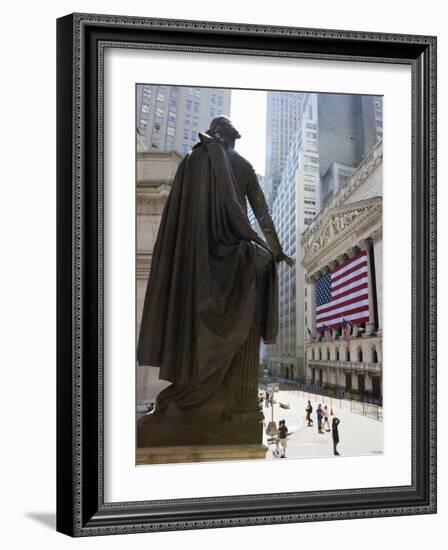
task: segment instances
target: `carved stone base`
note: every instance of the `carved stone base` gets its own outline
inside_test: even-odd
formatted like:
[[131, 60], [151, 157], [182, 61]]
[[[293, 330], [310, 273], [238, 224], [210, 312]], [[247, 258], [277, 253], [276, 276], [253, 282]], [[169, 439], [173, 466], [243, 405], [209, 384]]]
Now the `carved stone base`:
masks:
[[265, 459], [268, 448], [260, 444], [248, 444], [244, 445], [204, 445], [182, 446], [146, 447], [137, 449], [137, 465], [154, 464], [184, 463], [193, 462], [224, 461], [235, 460]]
[[230, 445], [261, 444], [263, 425], [260, 417], [261, 413], [256, 413], [245, 413], [238, 415], [233, 414], [230, 422], [223, 419], [213, 420], [205, 418], [201, 421], [175, 421], [152, 414], [140, 418], [137, 425], [137, 448], [152, 447], [167, 447], [202, 445]]

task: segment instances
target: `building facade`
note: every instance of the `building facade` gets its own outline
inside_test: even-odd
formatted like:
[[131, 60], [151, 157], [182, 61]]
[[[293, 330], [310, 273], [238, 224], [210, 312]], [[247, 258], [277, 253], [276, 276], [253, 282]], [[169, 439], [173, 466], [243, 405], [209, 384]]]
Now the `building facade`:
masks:
[[268, 204], [272, 209], [273, 202], [280, 183], [294, 135], [298, 128], [302, 112], [303, 93], [298, 92], [267, 92], [267, 102], [265, 172], [266, 184], [265, 193]]
[[[307, 383], [323, 387], [328, 394], [333, 390], [356, 394], [364, 398], [370, 397], [378, 401], [382, 398], [382, 160], [382, 140], [360, 164], [347, 181], [336, 193], [326, 208], [303, 233], [302, 240], [304, 276], [305, 280], [304, 295], [306, 302], [304, 313], [304, 325], [310, 328], [311, 335], [307, 335], [305, 346], [305, 367]], [[338, 274], [341, 267], [346, 266], [352, 257], [362, 259], [366, 281], [365, 289], [350, 288], [348, 297], [359, 296], [338, 305], [328, 331], [316, 319], [317, 308], [316, 293], [319, 283], [326, 274]], [[351, 321], [348, 335], [346, 334], [342, 322], [359, 317], [365, 315], [363, 322]], [[346, 269], [338, 276], [348, 278], [355, 268]], [[363, 302], [352, 303], [363, 293]], [[356, 313], [351, 316], [352, 311], [365, 310], [365, 314]], [[352, 309], [360, 303], [366, 304], [361, 308]], [[359, 283], [355, 282], [349, 285], [354, 287]]]
[[273, 218], [282, 244], [287, 254], [296, 260], [295, 268], [291, 269], [283, 263], [279, 265], [279, 332], [276, 344], [267, 347], [263, 362], [273, 376], [303, 382], [311, 380], [307, 366], [306, 349], [309, 328], [306, 321], [310, 306], [303, 263], [302, 234], [313, 222], [317, 215], [328, 207], [341, 189], [345, 188], [357, 168], [371, 152], [381, 135], [382, 99], [371, 96], [358, 96], [335, 94], [307, 94], [301, 94], [301, 112], [273, 203]]
[[146, 150], [158, 149], [164, 151], [170, 151], [175, 150], [183, 154], [189, 151], [197, 141], [197, 132], [206, 130], [209, 126], [211, 120], [220, 115], [230, 116], [231, 90], [218, 88], [203, 88], [183, 86], [174, 86], [139, 84], [136, 88], [136, 101], [137, 109], [136, 118], [137, 130]]
[[[163, 152], [153, 151], [137, 151], [137, 173], [136, 206], [137, 217], [136, 270], [136, 334], [139, 334], [145, 294], [150, 271], [153, 251], [162, 215], [176, 171], [183, 157], [177, 151]], [[153, 400], [158, 393], [167, 386], [167, 382], [158, 380], [158, 368], [140, 365], [137, 369], [137, 405], [142, 404], [147, 400]]]

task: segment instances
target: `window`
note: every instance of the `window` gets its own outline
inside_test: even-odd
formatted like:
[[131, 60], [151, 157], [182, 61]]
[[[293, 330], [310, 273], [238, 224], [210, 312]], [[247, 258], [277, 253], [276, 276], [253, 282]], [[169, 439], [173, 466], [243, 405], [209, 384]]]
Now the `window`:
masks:
[[193, 88], [189, 87], [188, 86], [187, 91], [188, 95], [193, 95]]
[[318, 174], [318, 167], [316, 166], [305, 165], [304, 168], [304, 172], [310, 174]]
[[199, 103], [195, 102], [193, 107], [193, 111], [195, 112], [199, 112]]
[[184, 129], [184, 133], [183, 135], [184, 139], [189, 139], [190, 133], [188, 129]]
[[162, 102], [165, 100], [165, 94], [161, 93], [162, 92], [159, 92], [157, 97], [157, 101]]
[[306, 150], [311, 151], [317, 151], [317, 146], [316, 142], [308, 141], [307, 142], [306, 140], [305, 145]]
[[170, 107], [177, 107], [178, 102], [176, 98], [171, 98], [169, 103], [170, 105]]
[[156, 123], [154, 125], [154, 132], [156, 133], [160, 133], [161, 128], [160, 124]]
[[189, 111], [193, 110], [192, 109], [192, 102], [191, 100], [187, 100], [186, 103], [186, 109]]
[[316, 201], [314, 200], [305, 199], [304, 202], [305, 204], [314, 205], [316, 204]]
[[188, 152], [189, 148], [188, 144], [186, 143], [185, 142], [182, 146], [182, 152], [184, 153]]
[[218, 96], [218, 104], [219, 106], [223, 106], [223, 98], [222, 96]]
[[310, 192], [315, 192], [315, 187], [314, 185], [310, 186], [312, 185], [304, 185], [304, 190]]
[[142, 104], [142, 105], [141, 109], [142, 113], [148, 113], [149, 111], [149, 105], [147, 104]]
[[156, 116], [161, 118], [162, 116], [163, 118], [164, 110], [164, 109], [159, 107], [156, 110]]
[[147, 98], [151, 98], [151, 90], [148, 88], [144, 88], [143, 92], [143, 96]]
[[216, 111], [213, 107], [211, 110], [210, 108], [209, 114], [211, 118], [214, 118], [216, 115]]
[[198, 88], [196, 88], [195, 91], [195, 96], [196, 98], [200, 98], [201, 94], [201, 90]]
[[306, 137], [310, 139], [317, 139], [317, 135], [316, 132], [306, 132]]
[[142, 127], [146, 127], [148, 123], [148, 121], [144, 119], [140, 119], [139, 123]]
[[316, 164], [318, 163], [318, 159], [314, 156], [308, 155], [304, 155], [304, 161], [312, 164]]
[[167, 135], [170, 136], [174, 136], [175, 132], [175, 129], [172, 127], [168, 126], [167, 131]]
[[212, 104], [216, 104], [216, 99], [217, 99], [215, 94], [214, 93], [211, 97], [211, 102]]
[[175, 112], [171, 111], [169, 111], [168, 116], [168, 120], [172, 122], [175, 122], [177, 117]]
[[192, 123], [193, 127], [198, 127], [198, 117], [193, 117], [192, 119]]
[[191, 125], [192, 121], [192, 119], [191, 115], [187, 114], [185, 117], [185, 124], [187, 125]]

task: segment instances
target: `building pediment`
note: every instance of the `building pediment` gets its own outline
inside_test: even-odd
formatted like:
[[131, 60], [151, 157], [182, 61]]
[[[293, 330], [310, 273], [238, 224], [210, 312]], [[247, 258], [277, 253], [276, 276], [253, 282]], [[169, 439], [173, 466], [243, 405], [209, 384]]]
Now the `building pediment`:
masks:
[[370, 233], [381, 231], [382, 209], [382, 197], [371, 198], [330, 208], [325, 211], [320, 219], [316, 220], [303, 236], [303, 257], [302, 264], [308, 272], [317, 270], [332, 260], [336, 259], [338, 255], [345, 253], [349, 248], [358, 244], [361, 239], [371, 237]]

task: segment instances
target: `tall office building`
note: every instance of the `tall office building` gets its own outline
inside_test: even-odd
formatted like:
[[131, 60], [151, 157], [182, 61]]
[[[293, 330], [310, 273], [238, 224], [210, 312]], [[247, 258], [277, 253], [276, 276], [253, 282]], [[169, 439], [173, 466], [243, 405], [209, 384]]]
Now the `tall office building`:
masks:
[[268, 92], [267, 97], [266, 151], [266, 159], [265, 172], [266, 184], [265, 193], [269, 206], [272, 207], [273, 203], [286, 163], [293, 136], [296, 131], [301, 117], [302, 109], [303, 94], [299, 92]]
[[197, 141], [197, 132], [207, 130], [212, 119], [220, 115], [230, 116], [231, 89], [206, 88], [141, 84], [137, 85], [136, 98], [137, 109], [136, 116], [137, 131], [141, 142], [146, 150], [178, 151], [183, 154], [190, 150]]
[[318, 128], [319, 166], [321, 182], [322, 207], [326, 207], [337, 192], [348, 180], [353, 172], [368, 155], [375, 145], [382, 137], [382, 98], [378, 96], [331, 94], [318, 94]]
[[303, 110], [296, 128], [274, 201], [272, 215], [281, 243], [286, 254], [295, 259], [295, 265], [291, 268], [284, 263], [279, 264], [279, 331], [276, 344], [268, 346], [264, 360], [272, 373], [287, 379], [301, 379], [305, 377], [304, 356], [304, 340], [303, 311], [305, 304], [303, 293], [304, 277], [301, 261], [301, 234], [312, 221], [320, 209], [319, 157], [317, 135], [318, 114], [316, 94], [304, 94], [302, 98]]

